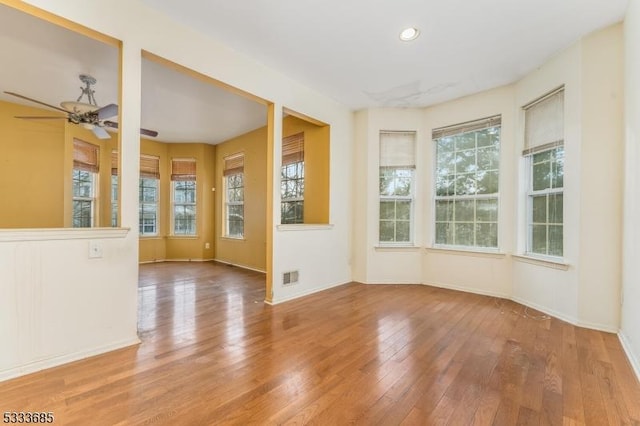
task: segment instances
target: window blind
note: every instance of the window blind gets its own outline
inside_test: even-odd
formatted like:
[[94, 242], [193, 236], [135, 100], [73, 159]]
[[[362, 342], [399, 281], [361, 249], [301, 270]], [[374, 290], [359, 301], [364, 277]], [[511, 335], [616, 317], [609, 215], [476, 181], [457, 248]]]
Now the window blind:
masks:
[[415, 168], [415, 132], [396, 132], [384, 131], [380, 133], [380, 167], [392, 167]]
[[196, 181], [196, 159], [172, 159], [172, 166], [171, 181]]
[[160, 179], [159, 161], [159, 157], [147, 155], [140, 155], [140, 177], [145, 178]]
[[118, 151], [112, 151], [111, 154], [111, 175], [113, 176], [117, 176], [118, 174]]
[[244, 169], [244, 154], [239, 153], [224, 157], [224, 166], [223, 175], [226, 176], [241, 173], [243, 173]]
[[501, 115], [494, 116], [453, 125], [434, 129], [432, 132], [432, 139], [439, 139], [445, 137], [476, 131], [501, 125]]
[[73, 164], [74, 169], [97, 173], [99, 172], [99, 147], [95, 145], [88, 143], [78, 139], [74, 139]]
[[525, 149], [522, 155], [528, 155], [545, 150], [552, 149], [563, 144], [564, 136], [564, 89], [560, 88], [525, 106]]
[[304, 161], [304, 131], [296, 134], [283, 138], [282, 145], [282, 166]]

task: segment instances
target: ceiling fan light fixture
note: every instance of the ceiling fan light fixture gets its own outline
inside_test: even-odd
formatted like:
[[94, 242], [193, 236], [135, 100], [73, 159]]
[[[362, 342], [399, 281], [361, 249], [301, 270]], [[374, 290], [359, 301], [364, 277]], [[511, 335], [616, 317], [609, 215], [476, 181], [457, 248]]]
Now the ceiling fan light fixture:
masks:
[[403, 41], [410, 41], [414, 40], [419, 36], [420, 32], [417, 28], [413, 27], [408, 27], [400, 32], [399, 38]]
[[77, 114], [84, 114], [90, 112], [96, 111], [99, 107], [95, 105], [88, 104], [83, 102], [71, 101], [65, 101], [60, 103], [61, 107], [69, 112]]

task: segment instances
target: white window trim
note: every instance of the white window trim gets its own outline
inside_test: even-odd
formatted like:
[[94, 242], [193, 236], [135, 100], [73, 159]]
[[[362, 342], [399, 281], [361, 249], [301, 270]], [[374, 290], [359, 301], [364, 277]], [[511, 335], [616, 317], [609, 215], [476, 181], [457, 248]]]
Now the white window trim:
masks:
[[[245, 226], [246, 222], [244, 218], [244, 194], [245, 186], [244, 172], [223, 176], [223, 201], [224, 207], [223, 228], [223, 233], [222, 238], [226, 239], [237, 240], [245, 240]], [[236, 206], [241, 204], [243, 207], [243, 232], [241, 236], [234, 236], [229, 234], [229, 206]], [[243, 184], [242, 188], [243, 192], [243, 201], [233, 201], [235, 202], [228, 201], [228, 178], [237, 174], [242, 174]]]
[[[496, 127], [500, 127], [500, 137], [498, 149], [498, 189], [496, 193], [490, 194], [484, 194], [452, 196], [438, 196], [436, 187], [438, 167], [437, 166], [437, 143], [433, 143], [433, 147], [432, 191], [431, 211], [433, 220], [431, 220], [431, 246], [427, 250], [456, 252], [473, 254], [474, 253], [490, 255], [503, 255], [501, 243], [501, 230], [502, 228], [500, 219], [501, 213], [502, 197], [500, 196], [502, 183], [501, 175], [502, 167], [502, 151], [503, 147], [502, 140], [502, 119], [500, 115], [500, 124], [491, 126], [486, 128]], [[436, 202], [440, 200], [450, 201], [463, 200], [467, 199], [472, 200], [493, 199], [497, 199], [497, 218], [496, 222], [497, 230], [497, 247], [468, 246], [441, 244], [436, 242]], [[476, 211], [474, 211], [474, 223], [476, 223], [475, 219]], [[480, 121], [489, 119], [482, 119], [469, 122]], [[450, 127], [462, 126], [460, 125], [447, 126]], [[477, 146], [476, 149], [476, 163], [477, 161]], [[433, 138], [430, 141], [435, 142]]]
[[[98, 220], [96, 213], [98, 210], [96, 205], [98, 201], [98, 190], [99, 186], [98, 182], [99, 178], [99, 173], [91, 172], [86, 172], [91, 174], [92, 178], [91, 187], [92, 197], [79, 197], [73, 196], [71, 201], [89, 201], [91, 206], [90, 221], [90, 227], [96, 227]], [[72, 192], [73, 190], [73, 175], [72, 177]], [[73, 171], [79, 170], [74, 168]], [[73, 215], [71, 220], [73, 221]]]
[[[393, 196], [381, 195], [378, 190], [378, 242], [377, 247], [384, 248], [391, 248], [395, 247], [400, 248], [411, 248], [415, 247], [415, 225], [414, 221], [415, 200], [416, 168], [391, 167], [386, 167], [395, 169], [410, 170], [411, 172], [411, 194], [406, 196]], [[410, 212], [409, 223], [410, 229], [408, 241], [380, 241], [380, 222], [382, 221], [380, 211], [380, 203], [383, 201], [410, 201]], [[380, 170], [383, 167], [379, 167], [378, 172], [378, 181], [380, 178]]]
[[[282, 194], [282, 182], [287, 181], [302, 181], [305, 185], [306, 165], [304, 160], [284, 165], [281, 165], [280, 182], [280, 208], [282, 213], [282, 205], [286, 203], [303, 202], [303, 211], [304, 213], [304, 190], [303, 189], [302, 196], [296, 197], [284, 197]], [[297, 176], [294, 178], [282, 179], [282, 170], [292, 164], [302, 164], [302, 176]], [[304, 224], [304, 214], [303, 213], [302, 222], [290, 223], [279, 223], [282, 225], [297, 225]], [[279, 221], [282, 222], [282, 215]]]
[[[197, 238], [198, 234], [197, 217], [197, 204], [198, 200], [197, 193], [197, 186], [196, 181], [189, 181], [194, 183], [194, 203], [176, 203], [175, 198], [175, 188], [178, 181], [171, 181], [171, 237], [184, 238]], [[177, 234], [175, 231], [175, 206], [179, 206], [177, 205], [187, 206], [191, 205], [194, 206], [194, 232], [189, 234]]]
[[[141, 226], [139, 229], [139, 236], [144, 238], [145, 237], [157, 237], [159, 234], [159, 217], [160, 195], [160, 180], [156, 178], [149, 178], [139, 177], [139, 189], [142, 182], [142, 179], [153, 180], [155, 181], [156, 191], [156, 198], [154, 202], [144, 202], [139, 198], [139, 215], [144, 212], [144, 205], [155, 205], [155, 232], [151, 233], [144, 233]], [[142, 198], [142, 192], [140, 192], [139, 197]], [[140, 211], [141, 207], [142, 211]]]
[[[533, 156], [538, 153], [555, 150], [559, 147], [563, 147], [562, 142], [551, 148], [539, 150], [526, 155], [525, 160], [525, 165], [527, 172], [525, 211], [526, 212], [525, 231], [526, 236], [525, 241], [524, 253], [519, 257], [531, 259], [543, 263], [549, 263], [557, 265], [568, 265], [565, 258], [565, 231], [564, 208], [563, 211], [563, 256], [556, 256], [547, 254], [537, 253], [532, 251], [533, 235], [533, 196], [564, 194], [564, 183], [562, 188], [547, 188], [543, 190], [533, 190]], [[549, 242], [548, 234], [547, 236], [547, 247]]]

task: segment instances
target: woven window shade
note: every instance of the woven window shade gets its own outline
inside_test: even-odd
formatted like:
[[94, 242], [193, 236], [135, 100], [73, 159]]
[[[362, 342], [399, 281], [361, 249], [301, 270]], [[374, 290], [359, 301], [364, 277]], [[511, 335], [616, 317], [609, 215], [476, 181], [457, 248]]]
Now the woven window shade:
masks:
[[432, 132], [432, 139], [439, 139], [443, 137], [447, 137], [494, 127], [501, 125], [501, 115], [490, 117], [458, 124], [450, 126], [434, 129]]
[[74, 139], [73, 164], [74, 169], [97, 173], [99, 172], [99, 147], [95, 145], [88, 143], [78, 139]]
[[145, 178], [160, 179], [160, 174], [159, 157], [152, 156], [146, 155], [140, 155], [140, 177]]
[[224, 166], [223, 175], [226, 176], [245, 172], [244, 171], [244, 154], [240, 153], [228, 156], [224, 158]]
[[548, 94], [524, 107], [525, 113], [525, 150], [523, 154], [527, 155], [557, 146], [562, 145], [564, 138], [564, 89], [560, 88]]
[[283, 138], [282, 145], [282, 166], [304, 161], [304, 131], [296, 134]]
[[415, 132], [398, 132], [384, 131], [380, 133], [380, 167], [390, 167], [415, 168]]
[[172, 159], [172, 166], [171, 181], [196, 181], [196, 159]]
[[111, 175], [113, 176], [117, 176], [118, 174], [118, 151], [112, 151], [111, 154]]

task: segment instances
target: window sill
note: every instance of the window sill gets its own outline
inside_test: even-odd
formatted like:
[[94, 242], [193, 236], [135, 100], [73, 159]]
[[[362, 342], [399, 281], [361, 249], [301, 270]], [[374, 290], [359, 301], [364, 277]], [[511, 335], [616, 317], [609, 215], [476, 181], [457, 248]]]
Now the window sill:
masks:
[[191, 240], [195, 240], [199, 238], [197, 235], [171, 235], [166, 238], [171, 239], [180, 239]]
[[322, 230], [328, 230], [333, 229], [334, 225], [332, 224], [283, 224], [275, 226], [278, 231], [301, 231]]
[[515, 255], [515, 254], [511, 256], [517, 261], [534, 265], [541, 266], [554, 269], [567, 271], [570, 267], [570, 264], [560, 259], [556, 260], [549, 258], [536, 257], [528, 255]]
[[243, 237], [235, 237], [227, 236], [226, 236], [219, 237], [223, 240], [228, 241], [243, 242], [247, 240]]
[[36, 228], [32, 229], [0, 229], [0, 242], [23, 241], [43, 241], [60, 240], [91, 239], [125, 238], [129, 232], [131, 228], [41, 228], [39, 229]]
[[378, 245], [373, 247], [375, 251], [386, 252], [415, 252], [419, 251], [421, 247], [412, 245]]
[[426, 247], [425, 250], [429, 253], [448, 254], [462, 256], [482, 257], [487, 258], [502, 259], [506, 257], [506, 253], [503, 253], [497, 250], [485, 249], [487, 250], [478, 249], [452, 248], [434, 246], [436, 247]]
[[142, 240], [160, 240], [164, 238], [164, 237], [157, 235], [139, 235], [139, 239]]

